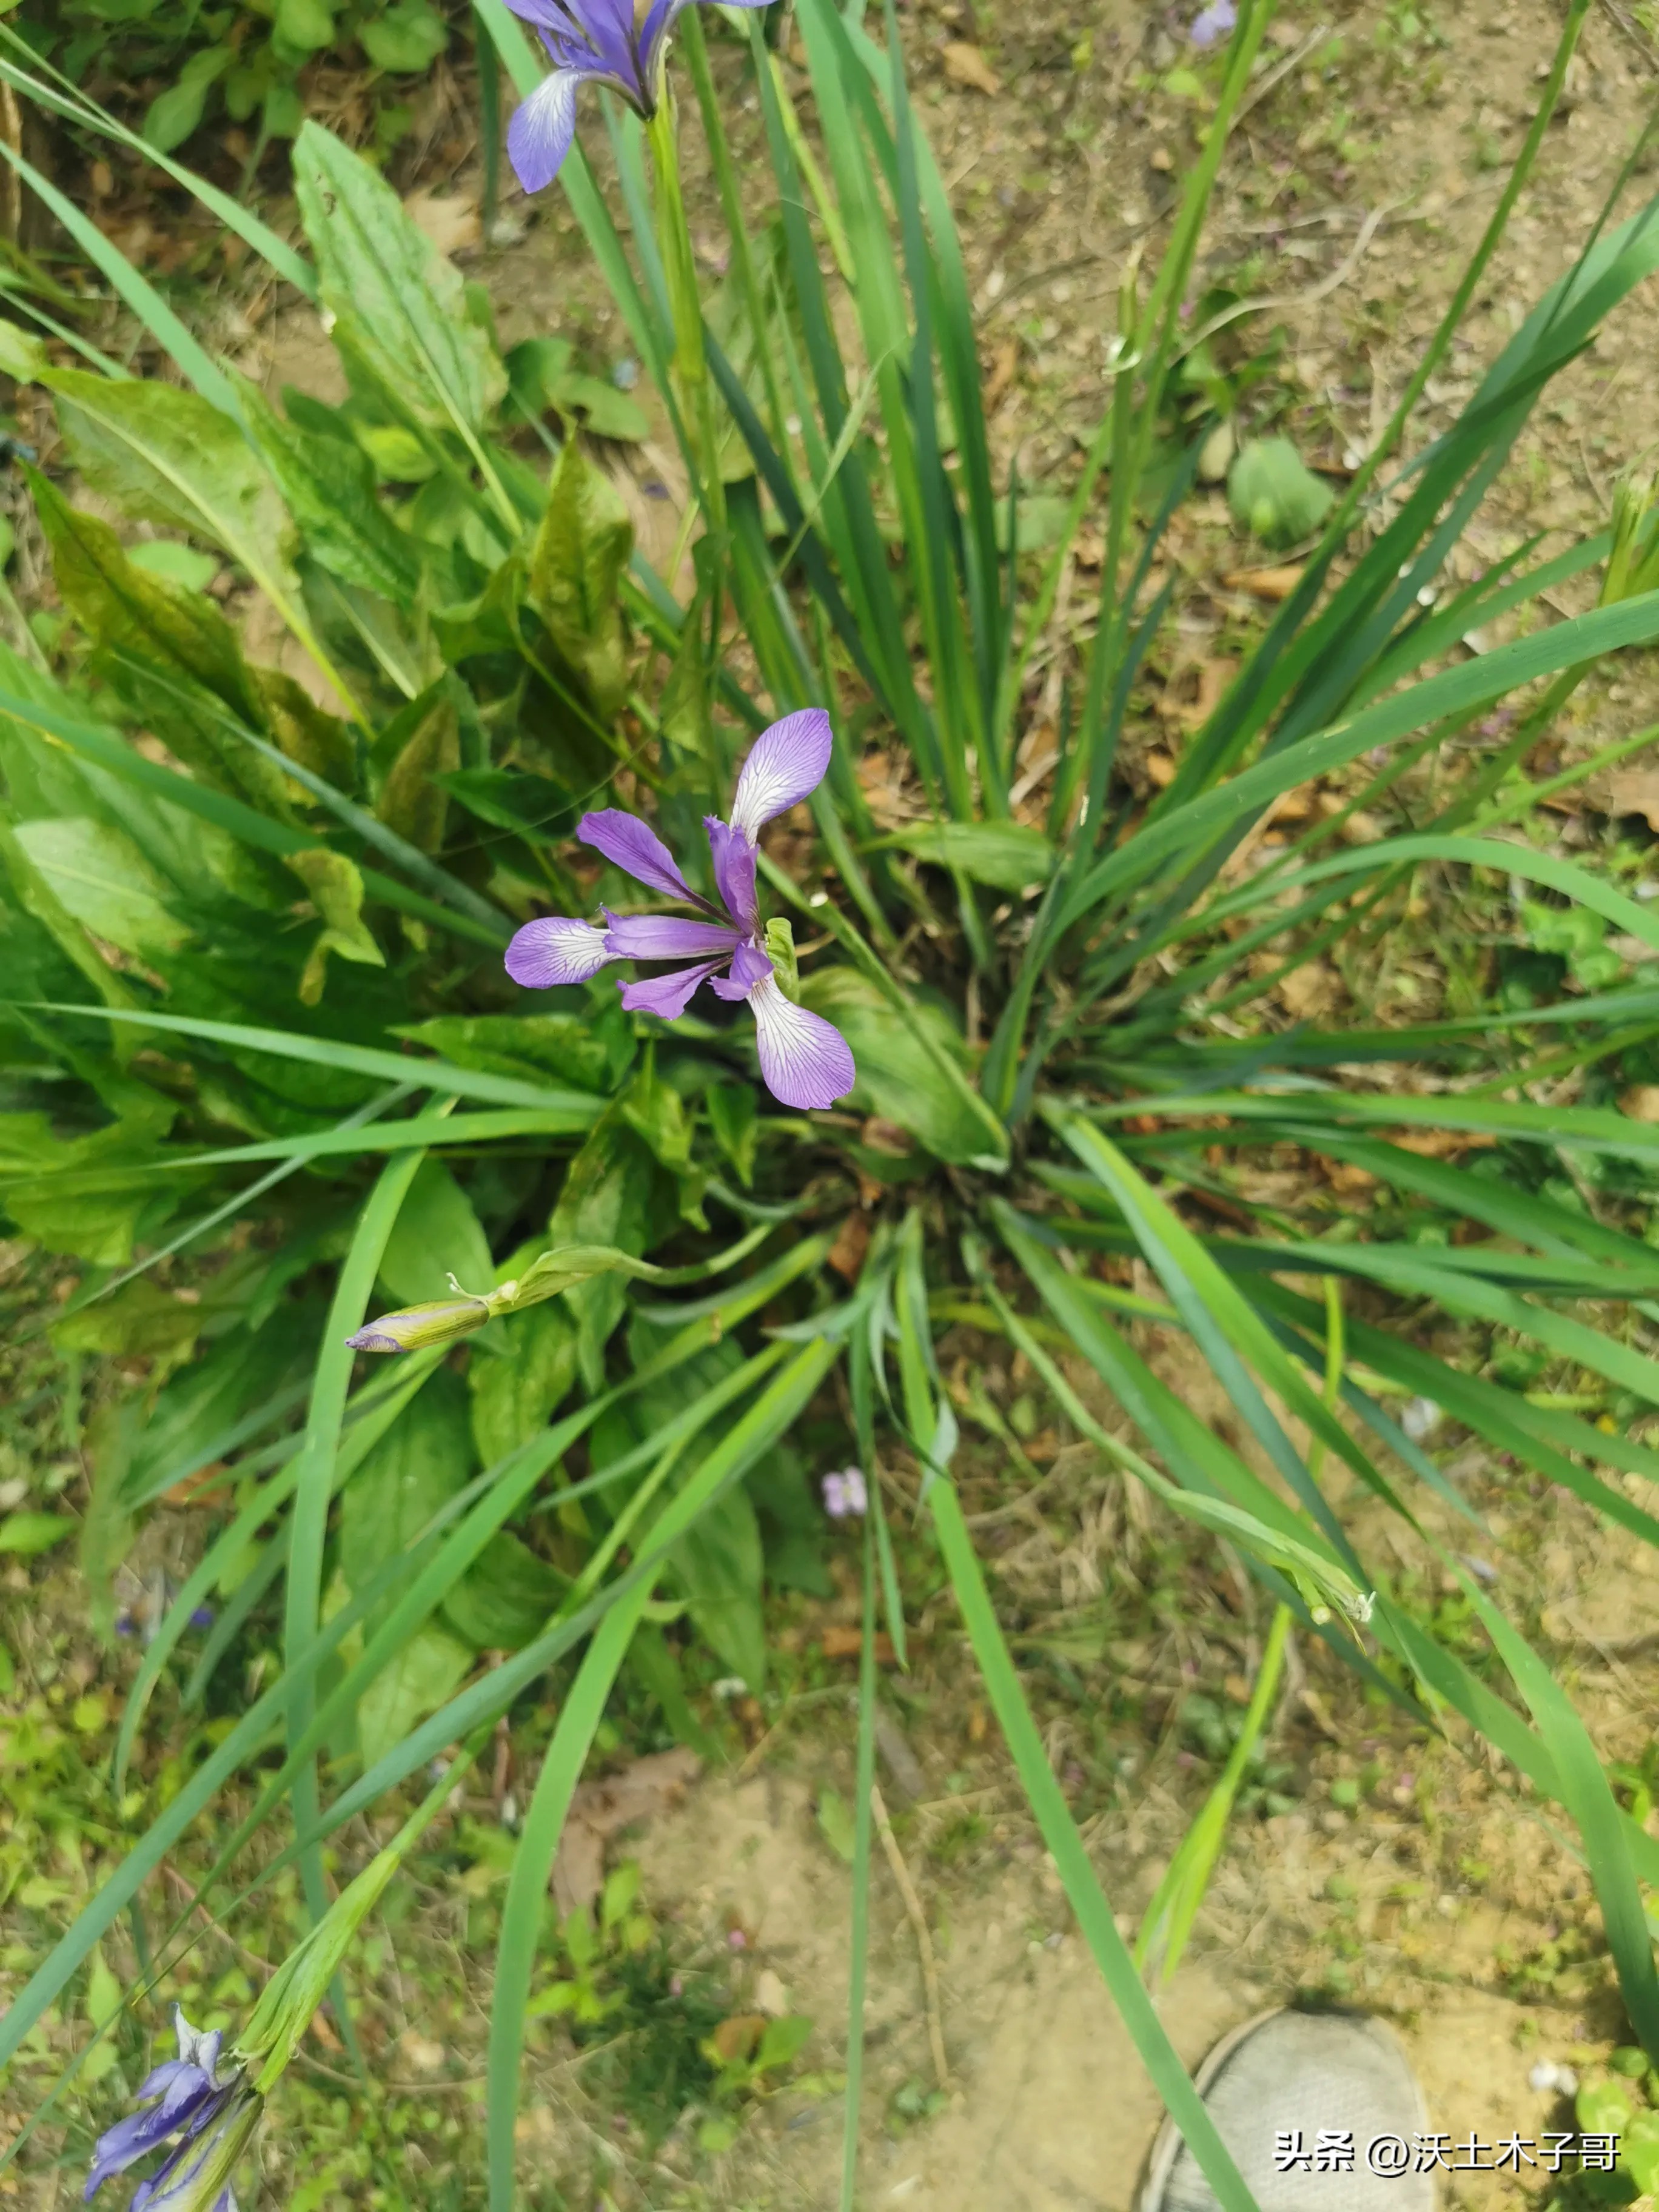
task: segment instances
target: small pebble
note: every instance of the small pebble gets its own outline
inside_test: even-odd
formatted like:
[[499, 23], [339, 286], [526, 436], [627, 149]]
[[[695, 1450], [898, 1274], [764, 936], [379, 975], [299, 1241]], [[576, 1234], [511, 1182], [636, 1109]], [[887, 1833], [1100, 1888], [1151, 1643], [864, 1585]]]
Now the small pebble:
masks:
[[1422, 1443], [1435, 1433], [1443, 1419], [1443, 1409], [1434, 1401], [1423, 1395], [1412, 1400], [1405, 1407], [1401, 1417], [1401, 1425], [1407, 1437], [1414, 1443]]
[[1574, 2096], [1577, 2088], [1577, 2076], [1571, 2068], [1552, 2060], [1543, 2059], [1534, 2063], [1528, 2076], [1529, 2087], [1537, 2094], [1558, 2094], [1564, 2096]]

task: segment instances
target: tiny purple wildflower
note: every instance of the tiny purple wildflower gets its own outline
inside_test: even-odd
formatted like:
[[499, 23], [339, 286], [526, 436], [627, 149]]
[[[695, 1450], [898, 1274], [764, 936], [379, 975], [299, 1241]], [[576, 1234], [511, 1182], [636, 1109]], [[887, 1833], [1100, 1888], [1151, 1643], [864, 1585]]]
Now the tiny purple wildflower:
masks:
[[856, 1076], [853, 1054], [835, 1026], [785, 996], [764, 945], [756, 884], [760, 827], [816, 790], [828, 767], [831, 740], [829, 715], [814, 708], [788, 715], [763, 732], [751, 748], [738, 777], [730, 822], [705, 817], [722, 910], [691, 890], [667, 848], [646, 823], [616, 808], [586, 813], [578, 826], [578, 837], [657, 894], [696, 908], [702, 919], [604, 912], [605, 927], [567, 916], [532, 921], [515, 934], [505, 957], [508, 973], [522, 986], [542, 988], [586, 981], [613, 960], [690, 961], [660, 975], [620, 984], [623, 1006], [676, 1021], [704, 981], [726, 1000], [746, 1000], [755, 1018], [761, 1074], [781, 1103], [800, 1110], [826, 1108], [850, 1091]]
[[[634, 0], [507, 0], [513, 12], [536, 27], [553, 65], [551, 72], [516, 111], [507, 131], [508, 154], [524, 191], [535, 192], [554, 181], [574, 138], [576, 92], [586, 82], [599, 82], [615, 91], [645, 119], [654, 114], [661, 97], [664, 65], [669, 34], [688, 0], [653, 0], [637, 8]], [[764, 6], [769, 0], [732, 0], [732, 5]]]
[[825, 1510], [830, 1517], [836, 1519], [861, 1516], [868, 1510], [868, 1498], [866, 1484], [862, 1470], [854, 1465], [827, 1474], [823, 1479], [822, 1487]]
[[[179, 2056], [156, 2067], [141, 2084], [137, 2094], [144, 2107], [118, 2122], [99, 2138], [82, 2197], [88, 2202], [106, 2182], [173, 2136], [179, 2138], [161, 2167], [137, 2187], [129, 2212], [160, 2212], [186, 2202], [203, 2166], [231, 2122], [246, 2117], [252, 2098], [239, 2067], [221, 2064], [222, 2033], [196, 2031], [175, 2006], [174, 2023]], [[237, 2212], [236, 2199], [228, 2185], [216, 2197], [211, 2212]]]
[[1237, 27], [1237, 16], [1236, 0], [1211, 0], [1191, 25], [1188, 34], [1191, 43], [1200, 49], [1211, 49], [1230, 36]]

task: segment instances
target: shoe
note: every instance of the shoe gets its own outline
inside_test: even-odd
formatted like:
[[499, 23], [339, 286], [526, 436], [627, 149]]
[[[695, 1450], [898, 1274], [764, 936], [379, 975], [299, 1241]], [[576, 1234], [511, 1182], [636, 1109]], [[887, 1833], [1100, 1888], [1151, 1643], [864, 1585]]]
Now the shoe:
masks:
[[[1429, 2125], [1422, 2093], [1397, 2039], [1382, 2022], [1364, 2014], [1278, 2009], [1246, 2022], [1211, 2051], [1194, 2082], [1261, 2212], [1433, 2212], [1434, 2172], [1416, 2172], [1416, 2139]], [[1219, 2212], [1218, 2201], [1172, 2121], [1166, 2119], [1152, 2152], [1135, 2212]]]

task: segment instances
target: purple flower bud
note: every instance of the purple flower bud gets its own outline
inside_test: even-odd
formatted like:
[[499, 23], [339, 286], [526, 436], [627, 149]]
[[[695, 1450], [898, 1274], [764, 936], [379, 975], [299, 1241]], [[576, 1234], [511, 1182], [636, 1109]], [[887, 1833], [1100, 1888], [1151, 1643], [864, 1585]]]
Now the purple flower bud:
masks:
[[489, 1318], [490, 1308], [483, 1299], [462, 1296], [422, 1303], [377, 1318], [344, 1340], [355, 1350], [380, 1353], [402, 1353], [453, 1340], [479, 1328]]

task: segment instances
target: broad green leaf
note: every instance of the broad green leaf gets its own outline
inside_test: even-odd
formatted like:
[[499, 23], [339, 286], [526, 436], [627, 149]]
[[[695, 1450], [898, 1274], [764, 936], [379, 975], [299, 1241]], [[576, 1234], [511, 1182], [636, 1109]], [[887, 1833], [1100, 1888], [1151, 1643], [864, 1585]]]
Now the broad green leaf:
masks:
[[531, 552], [527, 599], [544, 623], [562, 657], [585, 680], [602, 715], [613, 714], [625, 696], [627, 675], [618, 591], [634, 544], [632, 525], [620, 495], [586, 456], [574, 438], [566, 441], [550, 486], [548, 504]]
[[324, 926], [312, 945], [297, 988], [301, 1003], [314, 1006], [323, 998], [328, 957], [331, 952], [358, 965], [384, 966], [384, 954], [361, 916], [365, 886], [356, 864], [345, 856], [319, 846], [289, 856], [286, 864], [304, 884]]
[[489, 332], [468, 314], [462, 278], [407, 216], [392, 190], [368, 163], [314, 122], [307, 122], [295, 142], [293, 177], [301, 221], [316, 258], [319, 298], [334, 319], [332, 335], [353, 380], [400, 419], [423, 431], [477, 438], [506, 391], [506, 374]]
[[758, 1104], [752, 1085], [721, 1082], [711, 1086], [703, 1100], [716, 1140], [745, 1189], [752, 1184], [758, 1146]]
[[744, 1490], [732, 1490], [706, 1511], [678, 1545], [672, 1556], [672, 1580], [688, 1601], [690, 1617], [699, 1633], [726, 1667], [757, 1694], [764, 1687], [768, 1660], [763, 1604], [763, 1558], [759, 1528], [752, 1503]]
[[396, 74], [413, 75], [427, 70], [447, 49], [449, 33], [441, 15], [425, 0], [393, 0], [393, 4], [363, 25], [357, 35], [364, 51], [374, 67]]
[[1235, 520], [1267, 546], [1282, 550], [1314, 537], [1335, 501], [1332, 489], [1309, 470], [1289, 440], [1274, 438], [1246, 443], [1233, 461], [1228, 477], [1228, 496]]
[[[613, 1000], [592, 1014], [544, 1014], [442, 1016], [394, 1032], [422, 1045], [457, 1066], [526, 1079], [550, 1077], [603, 1095], [614, 1091], [627, 1071], [636, 1048], [630, 1022], [619, 1004]], [[750, 1088], [741, 1085], [744, 1097], [752, 1099]]]
[[40, 371], [49, 364], [50, 358], [42, 338], [8, 319], [0, 318], [0, 370], [21, 384], [38, 380]]
[[916, 825], [879, 841], [880, 844], [896, 847], [922, 860], [1012, 894], [1046, 882], [1056, 861], [1054, 848], [1041, 830], [1014, 823], [963, 823], [942, 821]]
[[[264, 725], [260, 692], [242, 657], [237, 635], [211, 599], [131, 560], [112, 528], [100, 519], [69, 507], [49, 481], [34, 478], [35, 503], [52, 553], [54, 575], [64, 599], [92, 641], [114, 661], [110, 672], [118, 688], [141, 712], [155, 700], [154, 720], [167, 730], [170, 750], [216, 787], [243, 799], [279, 822], [292, 818], [287, 780], [226, 726], [224, 710], [235, 720], [256, 730]], [[163, 679], [154, 693], [145, 691], [143, 670]]]
[[475, 1650], [519, 1650], [544, 1631], [556, 1611], [567, 1581], [511, 1533], [504, 1530], [493, 1538], [474, 1565], [444, 1601], [444, 1622]]
[[99, 1300], [54, 1323], [52, 1340], [64, 1351], [100, 1353], [108, 1357], [135, 1358], [156, 1362], [163, 1374], [187, 1360], [212, 1312], [199, 1299], [186, 1301], [161, 1288], [149, 1277], [139, 1277], [111, 1297]]
[[866, 978], [848, 967], [820, 970], [801, 980], [800, 1003], [832, 1022], [847, 1039], [855, 1060], [858, 1079], [852, 1097], [854, 1107], [878, 1115], [910, 1132], [936, 1158], [961, 1164], [981, 1159], [986, 1150], [985, 1128], [945, 1079], [915, 1033], [925, 1026], [939, 1048], [965, 1067], [968, 1054], [959, 1033], [945, 1013], [932, 1002], [918, 1000], [908, 1019]]
[[[324, 711], [292, 675], [267, 666], [252, 666], [246, 671], [269, 732], [282, 753], [299, 768], [348, 793], [356, 782], [356, 744], [350, 726], [339, 717]], [[273, 768], [264, 756], [256, 756]]]
[[466, 1376], [472, 1402], [472, 1429], [480, 1458], [489, 1466], [525, 1443], [544, 1426], [574, 1384], [577, 1370], [577, 1330], [562, 1299], [543, 1304], [514, 1318], [505, 1340], [496, 1348], [475, 1342]]
[[191, 930], [171, 908], [172, 890], [129, 837], [111, 825], [83, 817], [29, 821], [19, 824], [15, 834], [30, 860], [66, 910], [98, 937], [129, 953], [141, 957], [173, 952], [191, 940]]
[[278, 494], [236, 422], [200, 396], [162, 381], [134, 379], [118, 382], [82, 371], [54, 368], [41, 378], [55, 396], [58, 417], [73, 461], [88, 485], [130, 516], [207, 539], [239, 562], [281, 610], [293, 606], [296, 590], [282, 544], [286, 524]]
[[[649, 1152], [611, 1108], [572, 1162], [548, 1226], [550, 1244], [601, 1243], [637, 1255], [645, 1248], [648, 1205], [655, 1170]], [[602, 1383], [605, 1348], [627, 1304], [627, 1283], [620, 1274], [610, 1272], [579, 1285], [566, 1294], [566, 1304], [577, 1322], [579, 1370], [589, 1390], [597, 1390]]]
[[650, 436], [650, 418], [637, 401], [600, 377], [572, 373], [561, 384], [556, 404], [568, 414], [574, 410], [586, 430], [594, 436], [637, 443]]
[[333, 12], [326, 0], [277, 0], [272, 23], [276, 35], [288, 46], [306, 53], [315, 52], [331, 45], [337, 33]]
[[100, 949], [88, 928], [68, 908], [40, 866], [36, 864], [11, 821], [0, 811], [0, 864], [17, 906], [40, 924], [110, 1009], [131, 1009], [134, 995]]
[[132, 564], [148, 573], [198, 593], [204, 592], [220, 569], [221, 562], [215, 557], [175, 539], [155, 538], [139, 542], [126, 550]]
[[394, 832], [422, 852], [435, 853], [443, 842], [448, 796], [437, 779], [459, 769], [460, 758], [459, 727], [454, 702], [440, 690], [431, 700], [426, 712], [410, 733], [388, 774], [377, 806], [380, 817]]
[[339, 436], [327, 436], [276, 411], [262, 392], [247, 384], [240, 391], [250, 433], [280, 491], [308, 553], [332, 574], [400, 606], [407, 606], [418, 588], [421, 570], [418, 548], [380, 502], [373, 466], [360, 444], [342, 425]]
[[0, 1519], [0, 1553], [35, 1555], [54, 1547], [75, 1534], [79, 1524], [73, 1518], [41, 1512], [18, 1512]]
[[170, 152], [194, 132], [204, 118], [208, 93], [234, 60], [234, 48], [228, 45], [202, 47], [189, 55], [173, 84], [150, 102], [143, 125], [143, 136], [161, 152]]
[[448, 1698], [472, 1666], [472, 1653], [468, 1644], [441, 1628], [428, 1626], [418, 1629], [364, 1692], [358, 1704], [358, 1736], [365, 1766], [372, 1766], [406, 1737], [413, 1728]]
[[487, 1239], [471, 1204], [448, 1169], [437, 1160], [428, 1160], [416, 1176], [403, 1202], [381, 1260], [379, 1282], [394, 1301], [410, 1304], [441, 1296], [452, 1273], [471, 1291], [488, 1291], [494, 1284], [495, 1270]]

